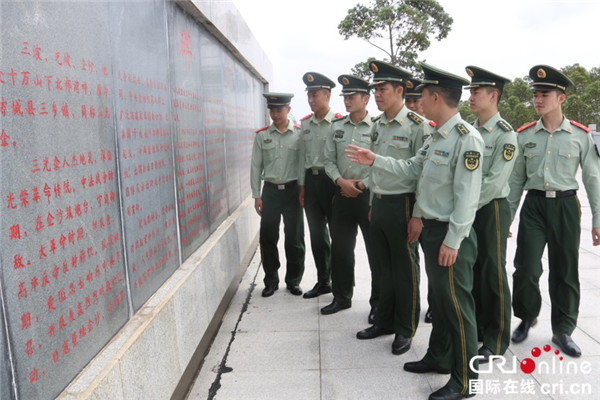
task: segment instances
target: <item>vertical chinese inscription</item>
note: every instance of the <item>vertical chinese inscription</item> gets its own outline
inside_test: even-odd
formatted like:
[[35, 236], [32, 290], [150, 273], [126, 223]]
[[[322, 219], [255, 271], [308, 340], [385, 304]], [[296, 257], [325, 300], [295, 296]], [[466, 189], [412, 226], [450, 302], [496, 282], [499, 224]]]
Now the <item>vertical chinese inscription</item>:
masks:
[[134, 310], [138, 310], [149, 297], [158, 289], [180, 264], [175, 196], [171, 126], [175, 115], [171, 113], [168, 62], [167, 38], [164, 9], [157, 7], [151, 2], [133, 3], [110, 3], [110, 12], [114, 22], [113, 43], [116, 95], [116, 125], [118, 142], [127, 258]]
[[[20, 398], [51, 398], [58, 394], [68, 383], [110, 339], [128, 318], [123, 242], [120, 222], [116, 156], [113, 123], [111, 73], [107, 6], [100, 4], [78, 5], [40, 2], [34, 7], [26, 3], [2, 3], [2, 62], [0, 66], [1, 114], [0, 161], [0, 233], [2, 281], [8, 320], [8, 341], [12, 350], [18, 391]], [[72, 21], [48, 35], [44, 21], [65, 20]]]
[[206, 174], [204, 140], [202, 94], [202, 82], [198, 73], [201, 67], [200, 36], [209, 34], [201, 28], [188, 16], [182, 13], [174, 13], [170, 27], [172, 67], [171, 72], [172, 91], [171, 100], [174, 116], [173, 120], [174, 130], [176, 179], [179, 223], [183, 257], [187, 258], [205, 241], [209, 234], [208, 219], [208, 197], [206, 189]]

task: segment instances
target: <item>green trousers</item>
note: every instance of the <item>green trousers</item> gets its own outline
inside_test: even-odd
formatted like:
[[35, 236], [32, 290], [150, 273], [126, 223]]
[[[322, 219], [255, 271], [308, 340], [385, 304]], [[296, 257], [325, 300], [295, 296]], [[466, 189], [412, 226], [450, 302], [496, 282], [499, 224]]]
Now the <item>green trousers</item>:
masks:
[[343, 197], [338, 190], [333, 198], [332, 219], [330, 225], [332, 252], [332, 263], [331, 267], [332, 289], [334, 300], [343, 304], [350, 304], [353, 295], [355, 259], [354, 251], [359, 226], [365, 243], [371, 276], [371, 290], [370, 303], [372, 307], [377, 306], [379, 294], [379, 274], [376, 269], [376, 264], [372, 260], [368, 214], [369, 210], [369, 190], [354, 198]]
[[281, 216], [283, 216], [285, 241], [284, 245], [286, 256], [286, 268], [285, 281], [286, 285], [297, 285], [301, 282], [304, 270], [305, 252], [303, 216], [298, 197], [299, 191], [296, 181], [286, 184], [285, 189], [279, 190], [276, 185], [265, 182], [262, 193], [263, 209], [260, 225], [259, 239], [263, 269], [265, 273], [264, 281], [265, 285], [277, 286], [279, 282], [278, 271], [280, 263], [277, 245], [279, 238]]
[[415, 201], [415, 194], [405, 194], [374, 196], [372, 203], [371, 228], [371, 243], [374, 261], [380, 272], [380, 293], [378, 309], [376, 316], [375, 323], [378, 327], [394, 330], [395, 334], [400, 334], [406, 337], [413, 337], [418, 325], [420, 309], [420, 298], [419, 291], [420, 271], [417, 255], [417, 243], [409, 244], [407, 240], [408, 230], [408, 222], [411, 217]]
[[541, 304], [539, 281], [543, 271], [541, 261], [545, 247], [548, 246], [548, 259], [549, 271], [548, 278], [551, 303], [551, 321], [553, 334], [563, 333], [571, 335], [576, 327], [580, 300], [580, 287], [578, 273], [580, 234], [580, 204], [576, 195], [558, 198], [537, 197], [528, 192], [521, 209], [516, 252], [514, 260], [515, 271], [513, 275], [513, 314], [520, 319], [531, 321], [539, 315]]
[[478, 349], [474, 301], [472, 296], [473, 274], [473, 266], [476, 260], [477, 240], [473, 228], [467, 237], [461, 243], [455, 264], [449, 267], [443, 267], [438, 264], [439, 251], [445, 237], [449, 225], [443, 222], [423, 220], [424, 227], [420, 239], [425, 255], [426, 271], [428, 276], [430, 289], [428, 298], [433, 314], [432, 330], [429, 341], [429, 346], [423, 362], [438, 369], [451, 369], [451, 375], [448, 385], [465, 395], [469, 392], [469, 380], [477, 378], [477, 373], [472, 371], [469, 366], [470, 359], [477, 355]]
[[317, 271], [318, 282], [325, 284], [329, 284], [331, 279], [331, 246], [328, 225], [332, 217], [332, 202], [335, 186], [324, 170], [317, 170], [318, 174], [313, 174], [312, 170], [308, 168], [305, 178], [305, 187], [304, 206], [310, 233], [311, 248]]
[[477, 211], [473, 226], [477, 236], [477, 260], [474, 266], [474, 273], [473, 296], [475, 301], [478, 330], [483, 338], [483, 344], [491, 350], [495, 355], [503, 355], [508, 347], [510, 342], [511, 300], [510, 291], [506, 271], [506, 253], [507, 239], [511, 221], [510, 209], [506, 198], [495, 199]]

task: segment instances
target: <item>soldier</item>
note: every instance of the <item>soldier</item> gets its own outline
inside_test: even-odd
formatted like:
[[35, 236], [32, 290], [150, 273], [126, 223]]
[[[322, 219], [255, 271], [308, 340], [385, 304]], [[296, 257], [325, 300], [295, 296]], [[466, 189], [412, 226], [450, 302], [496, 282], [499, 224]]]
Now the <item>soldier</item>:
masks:
[[332, 112], [329, 105], [331, 90], [336, 84], [325, 76], [315, 72], [307, 72], [303, 77], [308, 95], [308, 102], [313, 112], [301, 119], [302, 130], [300, 144], [299, 176], [300, 192], [300, 203], [305, 209], [310, 233], [311, 247], [317, 271], [317, 282], [313, 288], [304, 294], [303, 298], [313, 298], [332, 291], [330, 282], [331, 278], [331, 251], [328, 224], [331, 220], [331, 204], [336, 186], [325, 173], [324, 164], [324, 147], [327, 136], [331, 134], [331, 121], [342, 116]]
[[[269, 297], [277, 290], [279, 281], [278, 272], [280, 265], [277, 244], [279, 237], [279, 224], [282, 215], [284, 223], [285, 249], [287, 262], [285, 280], [287, 288], [293, 295], [302, 295], [300, 284], [304, 270], [305, 249], [304, 240], [304, 229], [302, 211], [299, 202], [298, 173], [300, 129], [288, 119], [292, 94], [284, 93], [264, 93], [273, 123], [258, 130], [254, 143], [251, 164], [251, 189], [256, 211], [261, 218], [259, 238], [262, 262], [265, 275], [264, 280], [265, 287], [262, 293], [262, 297]], [[262, 195], [260, 189], [261, 178], [264, 180]]]
[[[422, 95], [420, 86], [423, 82], [421, 80], [413, 77], [408, 79], [406, 85], [405, 100], [405, 104], [407, 108], [423, 117], [424, 114], [421, 99]], [[432, 321], [431, 307], [428, 307], [424, 318], [424, 322], [431, 323]], [[433, 126], [436, 125], [431, 121], [426, 121]], [[424, 138], [426, 141], [427, 135]]]
[[499, 115], [498, 106], [504, 85], [511, 80], [475, 66], [466, 66], [466, 72], [471, 78], [471, 84], [465, 88], [470, 89], [470, 108], [477, 118], [473, 126], [480, 132], [485, 144], [483, 156], [482, 172], [483, 178], [478, 207], [473, 227], [477, 235], [477, 260], [474, 267], [473, 295], [476, 306], [477, 325], [481, 333], [483, 345], [478, 351], [481, 363], [488, 362], [490, 355], [503, 355], [508, 347], [510, 340], [510, 322], [511, 318], [510, 293], [506, 271], [506, 248], [511, 219], [507, 198], [509, 190], [508, 181], [513, 168], [517, 142], [516, 134], [508, 123]]
[[[396, 333], [392, 346], [392, 353], [397, 355], [408, 351], [417, 328], [420, 309], [419, 282], [419, 271], [417, 243], [407, 243], [407, 225], [413, 210], [415, 200], [416, 178], [399, 177], [379, 167], [371, 168], [369, 184], [372, 193], [371, 224], [371, 243], [374, 261], [381, 275], [381, 294], [373, 325], [357, 333], [357, 339], [372, 339], [381, 335]], [[375, 153], [395, 159], [407, 159], [414, 156], [423, 143], [425, 125], [422, 117], [404, 107], [403, 97], [405, 86], [410, 73], [393, 65], [378, 61], [372, 61], [370, 67], [374, 74], [373, 83], [377, 106], [383, 113], [375, 122], [372, 128], [372, 148]]]
[[406, 85], [405, 100], [405, 104], [408, 109], [422, 116], [423, 116], [423, 109], [421, 101], [421, 97], [422, 97], [420, 85], [422, 84], [421, 80], [413, 77], [407, 80]]
[[336, 313], [341, 310], [350, 308], [353, 293], [355, 260], [354, 251], [358, 227], [360, 227], [363, 237], [371, 271], [371, 294], [369, 302], [372, 308], [377, 306], [379, 291], [379, 275], [375, 269], [375, 263], [371, 261], [369, 233], [369, 191], [365, 185], [369, 172], [369, 168], [352, 164], [344, 151], [350, 143], [369, 148], [371, 144], [371, 132], [372, 120], [366, 108], [370, 98], [370, 90], [369, 83], [359, 78], [349, 75], [338, 76], [338, 82], [343, 85], [342, 94], [348, 116], [333, 120], [332, 131], [325, 142], [325, 171], [337, 186], [332, 205], [332, 220], [330, 224], [332, 244], [332, 289], [334, 298], [332, 303], [322, 308], [321, 313], [325, 315]]
[[564, 353], [574, 357], [581, 356], [581, 350], [571, 337], [577, 323], [580, 294], [578, 267], [580, 236], [580, 205], [576, 192], [579, 186], [576, 179], [577, 169], [581, 166], [583, 183], [586, 189], [592, 213], [592, 240], [594, 246], [600, 245], [600, 161], [594, 150], [594, 144], [588, 129], [577, 122], [567, 120], [562, 113], [562, 105], [566, 98], [566, 89], [574, 84], [569, 78], [554, 68], [544, 65], [536, 65], [530, 69], [529, 76], [532, 80], [533, 102], [536, 111], [541, 118], [518, 129], [518, 150], [521, 155], [517, 158], [510, 182], [509, 204], [513, 219], [518, 207], [523, 189], [528, 191], [521, 208], [513, 275], [513, 311], [522, 321], [513, 333], [512, 342], [521, 342], [527, 337], [530, 327], [535, 324], [541, 307], [539, 280], [542, 273], [542, 254], [548, 245], [549, 283], [551, 306], [552, 341], [557, 344]]
[[383, 169], [402, 177], [419, 177], [413, 217], [409, 223], [408, 242], [416, 241], [419, 237], [425, 254], [426, 270], [431, 288], [429, 297], [434, 319], [427, 352], [421, 361], [404, 363], [404, 370], [415, 373], [450, 373], [451, 377], [447, 384], [429, 396], [430, 400], [449, 400], [469, 397], [469, 381], [477, 378], [477, 374], [469, 367], [470, 360], [477, 355], [477, 339], [474, 301], [471, 293], [473, 282], [472, 269], [476, 259], [476, 237], [472, 227], [479, 199], [482, 179], [481, 156], [483, 149], [483, 141], [478, 131], [462, 119], [458, 110], [463, 85], [468, 84], [467, 80], [424, 63], [420, 63], [424, 72], [422, 101], [425, 115], [436, 123], [437, 129], [427, 140], [416, 156], [408, 160], [396, 160], [353, 146], [346, 152], [353, 161]]

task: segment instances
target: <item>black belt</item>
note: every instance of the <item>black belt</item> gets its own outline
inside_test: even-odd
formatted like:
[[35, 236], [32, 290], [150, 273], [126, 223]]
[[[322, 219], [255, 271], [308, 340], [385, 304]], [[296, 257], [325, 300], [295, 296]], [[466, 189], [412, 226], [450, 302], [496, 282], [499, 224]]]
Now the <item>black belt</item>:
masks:
[[444, 228], [448, 226], [449, 222], [445, 221], [435, 220], [437, 219], [431, 219], [421, 218], [422, 223], [424, 228], [429, 228], [427, 229], [434, 228], [440, 228], [444, 227]]
[[529, 190], [528, 191], [528, 195], [539, 197], [552, 198], [559, 198], [572, 196], [576, 195], [577, 190], [557, 191], [544, 191], [531, 189]]
[[323, 167], [317, 168], [319, 167], [311, 167], [313, 168], [308, 168], [306, 171], [307, 174], [314, 175], [320, 175], [325, 173], [325, 169]]
[[384, 194], [376, 193], [375, 192], [374, 197], [378, 199], [393, 200], [398, 200], [402, 199], [407, 196], [414, 195], [414, 193], [391, 194]]
[[266, 181], [264, 182], [265, 186], [267, 186], [275, 188], [278, 190], [285, 190], [285, 189], [297, 186], [297, 180], [293, 180], [286, 183], [281, 184], [277, 184], [270, 182]]

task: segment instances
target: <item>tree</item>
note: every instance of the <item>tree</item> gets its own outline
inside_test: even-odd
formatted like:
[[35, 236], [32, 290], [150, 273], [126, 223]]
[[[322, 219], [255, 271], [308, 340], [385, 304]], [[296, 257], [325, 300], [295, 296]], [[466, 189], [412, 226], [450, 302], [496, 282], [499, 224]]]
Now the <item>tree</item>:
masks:
[[[338, 25], [339, 32], [346, 40], [352, 37], [357, 37], [366, 41], [373, 46], [384, 52], [391, 63], [413, 71], [418, 70], [418, 53], [428, 49], [431, 43], [430, 39], [432, 35], [437, 41], [446, 38], [451, 29], [453, 20], [436, 0], [372, 0], [369, 6], [358, 4], [349, 10], [346, 16]], [[358, 64], [354, 68], [360, 70], [362, 66]]]

